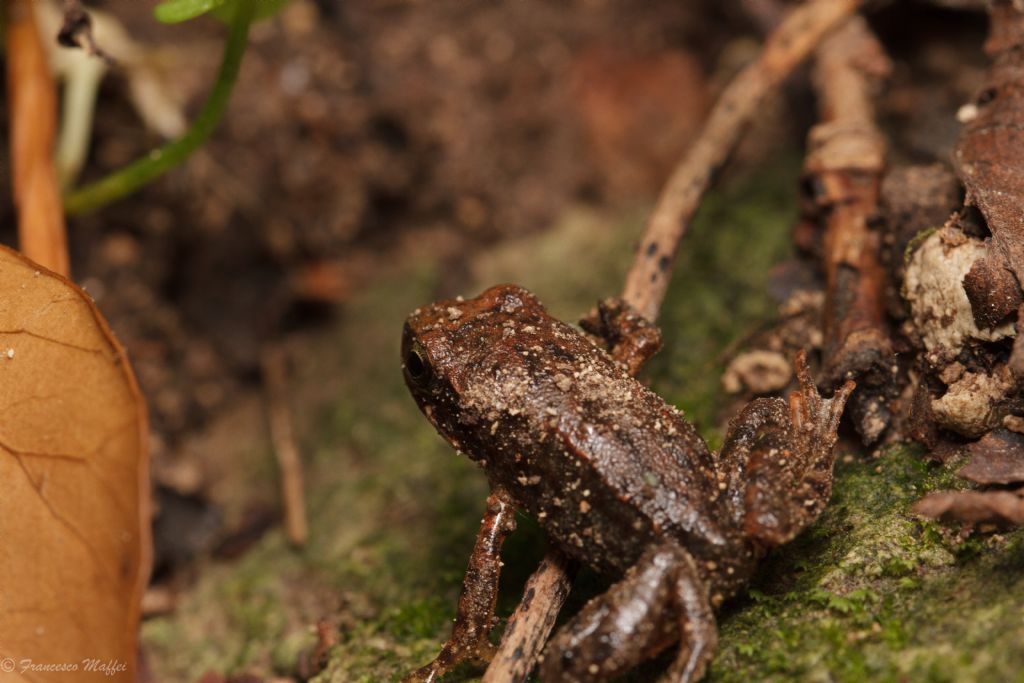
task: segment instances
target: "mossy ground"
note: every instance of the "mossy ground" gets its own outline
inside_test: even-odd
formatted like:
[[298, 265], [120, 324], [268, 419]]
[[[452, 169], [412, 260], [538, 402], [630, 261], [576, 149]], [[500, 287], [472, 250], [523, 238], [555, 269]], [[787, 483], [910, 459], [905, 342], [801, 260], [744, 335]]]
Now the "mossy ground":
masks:
[[[352, 302], [333, 334], [306, 338], [298, 348], [295, 408], [307, 461], [310, 543], [301, 551], [291, 550], [276, 531], [239, 560], [205, 565], [174, 614], [148, 621], [143, 630], [150, 663], [160, 680], [195, 681], [206, 671], [291, 675], [299, 652], [315, 643], [313, 624], [325, 617], [342, 632], [319, 683], [388, 682], [434, 655], [447, 632], [487, 491], [482, 474], [448, 448], [420, 415], [402, 386], [398, 355], [400, 324], [409, 310], [440, 295], [438, 266], [422, 260], [398, 264]], [[895, 447], [875, 459], [857, 454], [839, 467], [833, 500], [820, 522], [771, 557], [748, 594], [729, 605], [721, 616], [721, 641], [710, 680], [883, 680], [988, 681], [1024, 680], [1024, 534], [1016, 533], [964, 542], [908, 514], [909, 505], [925, 491], [954, 484], [947, 470], [928, 465], [911, 449]], [[723, 349], [773, 313], [766, 287], [769, 270], [787, 254], [795, 202], [796, 164], [790, 163], [733, 186], [708, 201], [685, 244], [661, 321], [667, 346], [645, 373], [657, 391], [681, 407], [716, 442]], [[556, 315], [575, 320], [599, 298], [615, 293], [630, 260], [630, 246], [639, 232], [644, 209], [611, 218], [575, 208], [552, 231], [501, 246], [474, 261], [466, 295], [496, 281], [516, 281], [534, 290]], [[505, 547], [506, 569], [499, 609], [507, 615], [543, 550], [543, 535], [526, 519]], [[602, 586], [596, 577], [582, 576], [569, 608]], [[445, 680], [474, 681], [480, 669], [465, 667]], [[653, 680], [660, 666], [656, 662], [631, 680]]]
[[722, 617], [722, 644], [713, 666], [711, 680], [916, 681], [1024, 681], [1024, 625], [1019, 618], [1024, 595], [1024, 535], [1019, 533], [962, 540], [935, 524], [908, 515], [909, 506], [925, 492], [958, 485], [947, 469], [925, 463], [917, 449], [894, 445], [875, 458], [839, 465], [834, 496], [823, 517], [795, 542], [769, 559], [746, 597], [735, 602]]

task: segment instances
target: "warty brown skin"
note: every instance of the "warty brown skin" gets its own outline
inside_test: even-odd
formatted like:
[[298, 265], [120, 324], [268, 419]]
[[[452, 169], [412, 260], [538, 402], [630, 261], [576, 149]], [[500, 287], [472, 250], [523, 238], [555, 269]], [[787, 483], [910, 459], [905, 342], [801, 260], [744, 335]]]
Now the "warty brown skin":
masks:
[[744, 586], [767, 547], [788, 540], [817, 516], [830, 494], [832, 455], [837, 423], [850, 385], [830, 401], [821, 399], [799, 364], [802, 389], [789, 400], [761, 399], [749, 405], [731, 426], [723, 452], [714, 456], [683, 414], [631, 377], [627, 369], [636, 362], [623, 349], [651, 354], [650, 331], [625, 314], [606, 316], [604, 335], [615, 342], [610, 355], [573, 328], [551, 317], [532, 293], [513, 285], [498, 285], [474, 299], [440, 302], [414, 311], [405, 323], [402, 346], [404, 377], [417, 404], [443, 437], [483, 467], [493, 490], [464, 584], [453, 635], [438, 658], [409, 677], [407, 681], [433, 681], [462, 659], [486, 660], [492, 651], [486, 636], [493, 626], [501, 541], [510, 532], [513, 508], [534, 516], [567, 554], [605, 574], [622, 578], [604, 595], [589, 603], [551, 642], [541, 671], [545, 681], [600, 681], [615, 676], [676, 641], [683, 640], [670, 680], [691, 681], [702, 676], [716, 639], [712, 610]]

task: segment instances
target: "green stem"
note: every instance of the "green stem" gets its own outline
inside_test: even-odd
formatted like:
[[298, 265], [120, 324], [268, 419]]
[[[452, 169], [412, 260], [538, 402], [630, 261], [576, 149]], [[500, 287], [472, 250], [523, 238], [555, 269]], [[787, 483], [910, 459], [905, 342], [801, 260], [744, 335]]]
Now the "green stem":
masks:
[[127, 195], [152, 181], [171, 168], [183, 162], [197, 149], [205, 143], [222, 118], [239, 72], [255, 10], [256, 0], [243, 0], [238, 3], [231, 25], [220, 68], [213, 88], [200, 113], [188, 131], [179, 139], [154, 150], [144, 157], [97, 181], [75, 190], [64, 196], [65, 211], [70, 215], [89, 212]]

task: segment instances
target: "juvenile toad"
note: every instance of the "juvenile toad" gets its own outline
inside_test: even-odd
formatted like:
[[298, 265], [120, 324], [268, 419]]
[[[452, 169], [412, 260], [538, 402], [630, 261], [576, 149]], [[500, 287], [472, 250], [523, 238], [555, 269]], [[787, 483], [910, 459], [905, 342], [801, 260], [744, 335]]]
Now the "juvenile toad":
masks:
[[[681, 413], [631, 377], [623, 365], [576, 330], [550, 316], [532, 294], [517, 286], [499, 285], [470, 300], [443, 301], [414, 311], [405, 322], [402, 345], [404, 378], [422, 411], [450, 445], [482, 465], [492, 492], [464, 581], [453, 634], [435, 660], [409, 676], [408, 681], [434, 681], [462, 659], [488, 660], [494, 651], [487, 637], [493, 626], [502, 541], [514, 530], [514, 510], [532, 514], [568, 555], [619, 580], [604, 594], [589, 602], [550, 642], [540, 671], [544, 681], [603, 681], [620, 674], [673, 643], [681, 643], [667, 680], [696, 681], [702, 676], [717, 643], [714, 609], [744, 586], [766, 549], [788, 541], [818, 516], [830, 496], [836, 428], [852, 384], [848, 383], [830, 400], [820, 398], [801, 357], [796, 360], [800, 389], [788, 399], [755, 399], [731, 422], [723, 449], [714, 455]], [[605, 334], [621, 348], [638, 345], [621, 330]]]

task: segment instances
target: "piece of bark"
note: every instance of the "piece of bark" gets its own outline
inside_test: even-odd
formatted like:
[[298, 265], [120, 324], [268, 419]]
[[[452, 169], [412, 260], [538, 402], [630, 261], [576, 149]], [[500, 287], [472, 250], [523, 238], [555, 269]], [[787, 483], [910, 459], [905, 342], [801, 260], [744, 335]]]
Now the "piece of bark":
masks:
[[1015, 526], [1024, 524], [1024, 499], [1020, 492], [996, 491], [945, 491], [927, 494], [913, 506], [913, 513], [942, 521], [956, 521], [976, 525]]
[[1002, 421], [1003, 426], [1010, 431], [1019, 434], [1024, 434], [1024, 416], [1010, 414], [1004, 417]]
[[962, 442], [942, 441], [934, 448], [928, 452], [927, 457], [931, 460], [938, 463], [945, 464], [950, 462], [964, 455], [966, 447]]
[[1024, 304], [1018, 309], [1017, 322], [1018, 333], [1015, 338], [1009, 359], [1007, 364], [1019, 384], [1024, 384], [1024, 334], [1021, 334], [1021, 326], [1024, 321]]
[[806, 185], [812, 189], [812, 211], [825, 228], [823, 258], [827, 284], [824, 323], [824, 375], [827, 383], [836, 387], [847, 379], [857, 379], [858, 388], [851, 400], [850, 410], [864, 443], [875, 443], [890, 421], [889, 402], [895, 397], [894, 358], [884, 316], [883, 292], [886, 277], [880, 261], [881, 237], [870, 221], [877, 211], [881, 181], [885, 166], [886, 142], [874, 122], [872, 94], [891, 68], [888, 58], [863, 19], [857, 16], [825, 41], [818, 51], [814, 77], [822, 120], [808, 135], [809, 150], [805, 164]]
[[1014, 274], [1007, 268], [1006, 261], [999, 254], [992, 254], [976, 261], [963, 280], [963, 287], [970, 302], [975, 323], [980, 328], [993, 328], [1006, 321], [1011, 314], [1015, 314], [1018, 308], [1024, 300], [1024, 294]]
[[300, 652], [296, 667], [296, 671], [300, 681], [308, 681], [321, 673], [328, 664], [331, 650], [338, 642], [338, 634], [337, 627], [328, 620], [322, 618], [316, 623], [317, 643], [313, 646]]
[[993, 328], [1005, 321], [1012, 314], [1016, 313], [1017, 309], [1024, 300], [1024, 293], [1012, 272], [1007, 268], [1005, 260], [996, 255], [977, 260], [963, 280], [963, 287], [971, 304], [975, 322], [979, 328]]
[[888, 315], [897, 320], [905, 319], [908, 314], [901, 292], [904, 278], [906, 250], [912, 241], [926, 231], [942, 227], [947, 219], [962, 203], [962, 190], [954, 172], [944, 164], [935, 163], [928, 165], [898, 167], [887, 172], [882, 182], [878, 224], [882, 234], [882, 246], [881, 261], [887, 277], [883, 298]]
[[918, 361], [915, 374], [917, 378], [913, 385], [913, 390], [907, 423], [907, 436], [922, 444], [928, 449], [933, 450], [939, 445], [938, 426], [931, 408], [934, 400], [941, 392], [936, 385], [937, 381], [927, 374], [923, 361]]
[[1000, 428], [992, 431], [967, 448], [972, 456], [970, 463], [959, 470], [958, 475], [979, 484], [987, 485], [994, 484], [1005, 485], [1024, 481], [1024, 435]]
[[[956, 171], [966, 190], [965, 204], [977, 206], [985, 218], [995, 249], [1019, 282], [1024, 282], [1024, 223], [1021, 219], [1021, 207], [1024, 203], [1024, 14], [1018, 9], [1019, 3], [1003, 0], [996, 0], [990, 4], [990, 33], [984, 49], [992, 61], [983, 87], [972, 110], [972, 117], [963, 127], [954, 155]], [[998, 268], [1004, 264], [992, 263], [991, 268]]]

